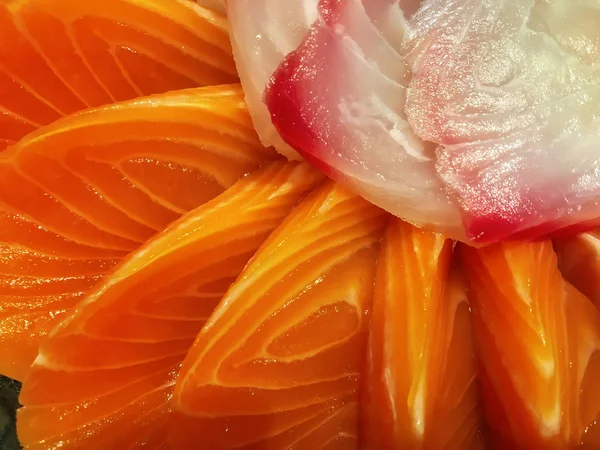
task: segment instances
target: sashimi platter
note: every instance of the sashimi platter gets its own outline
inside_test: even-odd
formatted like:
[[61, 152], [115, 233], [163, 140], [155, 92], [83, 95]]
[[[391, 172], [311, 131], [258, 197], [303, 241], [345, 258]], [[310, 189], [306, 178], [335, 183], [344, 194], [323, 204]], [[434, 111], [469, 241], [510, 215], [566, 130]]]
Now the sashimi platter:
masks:
[[600, 450], [600, 0], [0, 0], [0, 450]]

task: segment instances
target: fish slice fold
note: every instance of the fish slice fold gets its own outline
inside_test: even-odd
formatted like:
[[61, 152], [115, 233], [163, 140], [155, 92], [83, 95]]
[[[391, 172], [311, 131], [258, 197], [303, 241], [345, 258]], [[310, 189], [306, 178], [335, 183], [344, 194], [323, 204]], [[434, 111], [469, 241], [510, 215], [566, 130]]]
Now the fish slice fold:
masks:
[[0, 372], [21, 381], [37, 352], [39, 343], [68, 310], [75, 305], [123, 258], [182, 215], [219, 195], [247, 173], [280, 156], [261, 145], [253, 129], [240, 85], [186, 89], [104, 106], [71, 115], [33, 133], [0, 155]]
[[[599, 8], [588, 2], [514, 0], [499, 2], [493, 0], [412, 2], [348, 0], [297, 1], [285, 4], [305, 8], [295, 19], [280, 14], [270, 23], [254, 17], [249, 21], [256, 29], [232, 19], [232, 33], [244, 36], [234, 44], [243, 78], [252, 79], [255, 85], [244, 83], [248, 95], [256, 96], [251, 110], [260, 109], [260, 122], [274, 138], [269, 143], [280, 141], [339, 182], [397, 216], [419, 226], [432, 228], [469, 243], [483, 244], [509, 239], [528, 239], [586, 230], [598, 224], [600, 200], [599, 142], [600, 68]], [[252, 17], [248, 1], [229, 2], [230, 16]], [[248, 61], [268, 61], [257, 70]], [[266, 103], [272, 122], [267, 121], [262, 100]], [[271, 55], [267, 52], [264, 42], [270, 42]]]
[[600, 314], [591, 301], [562, 278], [551, 242], [544, 240], [539, 242], [494, 244], [481, 249], [459, 246], [459, 252], [468, 282], [474, 328], [474, 337], [479, 363], [478, 380], [480, 384], [484, 409], [494, 448], [519, 450], [546, 449], [598, 448], [600, 444], [600, 430], [597, 425], [600, 415], [600, 392], [597, 381], [600, 372]]
[[225, 296], [197, 338], [184, 361], [174, 394], [173, 405], [176, 412], [170, 443], [174, 449], [241, 449], [358, 449], [359, 393], [373, 291], [378, 244], [388, 218], [385, 212], [329, 181], [309, 195], [273, 233], [261, 247]]
[[272, 75], [288, 54], [297, 48], [309, 31], [312, 24], [316, 18], [319, 0], [228, 0], [226, 4], [233, 55], [257, 133], [265, 146], [273, 146], [281, 153], [290, 159], [301, 159], [300, 155], [283, 140], [273, 125], [268, 109], [264, 102], [264, 93]]
[[53, 446], [69, 449], [97, 450], [148, 447], [165, 441], [171, 412], [170, 401], [179, 367], [196, 336], [226, 291], [243, 269], [254, 253], [304, 196], [324, 180], [322, 175], [305, 163], [276, 161], [242, 178], [223, 194], [187, 214], [129, 256], [75, 308], [41, 345], [39, 353], [25, 381], [21, 396], [23, 405], [18, 414], [18, 429], [21, 442], [29, 449], [44, 449]]
[[375, 204], [416, 225], [433, 227], [459, 237], [461, 226], [458, 211], [449, 199], [435, 169], [435, 154], [432, 148], [413, 132], [403, 111], [410, 75], [401, 45], [405, 20], [398, 3], [385, 1], [367, 2], [360, 0], [337, 1], [323, 0], [318, 4], [318, 15], [307, 36], [296, 50], [289, 54], [272, 77], [265, 99], [274, 125], [285, 141], [310, 162], [336, 180]]
[[412, 78], [408, 92], [406, 109], [409, 122], [418, 135], [441, 146], [437, 152], [437, 170], [460, 208], [468, 238], [481, 243], [487, 243], [509, 238], [535, 238], [559, 232], [588, 228], [598, 223], [600, 200], [600, 71], [599, 6], [591, 2], [512, 0], [443, 1], [429, 0], [410, 20], [406, 45]]
[[364, 448], [383, 450], [405, 449], [410, 450], [433, 449], [456, 450], [473, 450], [486, 448], [483, 433], [483, 423], [476, 379], [477, 370], [473, 342], [470, 308], [466, 298], [466, 287], [459, 266], [452, 264], [453, 252], [452, 241], [439, 234], [421, 230], [395, 218], [388, 227], [379, 255], [368, 354], [368, 374], [364, 385], [363, 432], [365, 437]]
[[237, 78], [224, 14], [186, 0], [150, 0], [142, 2], [135, 0], [82, 1], [78, 0], [7, 0], [0, 3], [0, 151], [16, 143], [29, 132], [77, 111], [143, 96], [180, 89], [236, 82]]

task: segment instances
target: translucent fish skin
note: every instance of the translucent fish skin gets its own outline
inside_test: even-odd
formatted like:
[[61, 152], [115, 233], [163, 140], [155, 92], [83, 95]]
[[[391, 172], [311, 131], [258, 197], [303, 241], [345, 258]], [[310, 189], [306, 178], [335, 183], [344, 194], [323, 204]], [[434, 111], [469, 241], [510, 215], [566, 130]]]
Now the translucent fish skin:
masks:
[[173, 407], [177, 412], [172, 425], [171, 447], [180, 450], [256, 449], [343, 450], [358, 449], [360, 383], [362, 376], [376, 268], [377, 251], [388, 217], [383, 211], [329, 181], [309, 195], [270, 236], [231, 287], [199, 335], [184, 361], [173, 397]]
[[221, 298], [258, 248], [305, 195], [324, 181], [324, 177], [305, 163], [277, 161], [241, 179], [220, 196], [187, 214], [129, 256], [86, 297], [45, 340], [26, 380], [21, 395], [22, 408], [17, 412], [19, 437], [25, 448], [33, 450], [55, 448], [94, 450], [137, 448], [164, 449], [171, 412], [170, 402], [176, 375], [188, 349]]
[[317, 15], [318, 0], [227, 0], [227, 6], [229, 27], [235, 61], [256, 130], [264, 146], [273, 146], [281, 153], [290, 159], [301, 159], [300, 155], [283, 140], [271, 122], [270, 114], [264, 102], [264, 94], [271, 77], [288, 53], [296, 49], [308, 32]]
[[468, 237], [481, 244], [508, 238], [533, 239], [572, 227], [585, 228], [598, 224], [600, 200], [599, 106], [600, 46], [598, 27], [600, 10], [589, 2], [514, 0], [441, 1], [429, 0], [409, 23], [410, 35], [406, 44], [413, 76], [407, 97], [407, 117], [418, 136], [443, 146], [437, 153], [437, 171], [460, 206]]
[[0, 4], [0, 151], [15, 143], [26, 134], [61, 117], [80, 110], [171, 90], [236, 82], [237, 78], [224, 15], [202, 7], [189, 0], [146, 0], [115, 0], [93, 1], [67, 0], [3, 0]]
[[410, 78], [402, 47], [405, 19], [399, 3], [385, 0], [371, 2], [360, 0], [325, 0], [320, 2], [317, 18], [305, 40], [279, 67], [273, 76], [265, 97], [273, 123], [285, 141], [310, 162], [336, 180], [382, 208], [411, 223], [443, 230], [453, 237], [461, 237], [462, 231], [458, 211], [446, 194], [443, 184], [436, 174], [434, 150], [420, 139], [410, 127], [404, 112], [405, 94]]
[[93, 286], [123, 258], [183, 214], [216, 197], [248, 172], [279, 156], [273, 150], [263, 148], [253, 130], [241, 89], [238, 85], [183, 90], [92, 109], [59, 120], [39, 130], [0, 154], [0, 372], [21, 381], [37, 352], [39, 342], [70, 308], [77, 304]]

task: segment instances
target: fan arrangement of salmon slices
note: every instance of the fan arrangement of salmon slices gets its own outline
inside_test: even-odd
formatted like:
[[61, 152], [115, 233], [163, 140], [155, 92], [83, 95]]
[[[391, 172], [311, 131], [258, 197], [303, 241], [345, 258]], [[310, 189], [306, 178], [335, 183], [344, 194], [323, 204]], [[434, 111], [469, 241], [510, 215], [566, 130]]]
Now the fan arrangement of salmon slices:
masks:
[[[595, 230], [526, 242], [511, 241], [476, 247], [458, 241], [498, 241], [500, 236], [571, 227], [571, 218], [558, 225], [548, 215], [518, 226], [511, 217], [484, 230], [481, 239], [472, 239], [482, 216], [468, 216], [442, 193], [442, 184], [429, 183], [431, 142], [470, 147], [466, 138], [440, 133], [426, 142], [406, 128], [415, 117], [434, 113], [414, 103], [432, 73], [416, 73], [416, 89], [410, 92], [411, 58], [428, 58], [435, 32], [433, 15], [451, 30], [470, 29], [455, 13], [435, 16], [442, 4], [477, 18], [478, 2], [497, 15], [515, 11], [494, 10], [489, 2], [431, 1], [408, 22], [420, 2], [291, 0], [285, 12], [276, 0], [123, 0], [0, 0], [0, 373], [23, 382], [16, 428], [25, 449], [282, 450], [557, 450], [600, 449], [600, 235]], [[369, 134], [352, 125], [359, 118], [394, 122], [388, 140], [403, 141], [407, 154], [397, 159], [413, 169], [412, 177], [383, 182], [397, 170], [384, 164], [382, 151], [365, 164], [355, 137], [365, 145], [386, 144], [375, 121]], [[391, 108], [386, 120], [344, 91], [347, 82], [376, 77], [385, 87], [362, 84], [358, 92], [378, 107]], [[351, 109], [338, 117], [326, 110], [338, 97]], [[419, 111], [393, 111], [396, 94]], [[348, 68], [345, 81], [324, 66], [334, 62]], [[418, 184], [424, 189], [419, 196], [399, 203]], [[358, 54], [376, 49], [381, 49], [374, 61]], [[409, 58], [397, 44], [408, 39]], [[456, 100], [439, 97], [433, 105]], [[335, 153], [343, 143], [348, 153]], [[381, 169], [379, 181], [369, 176]], [[426, 218], [435, 211], [438, 223]], [[305, 96], [313, 88], [312, 104]]]

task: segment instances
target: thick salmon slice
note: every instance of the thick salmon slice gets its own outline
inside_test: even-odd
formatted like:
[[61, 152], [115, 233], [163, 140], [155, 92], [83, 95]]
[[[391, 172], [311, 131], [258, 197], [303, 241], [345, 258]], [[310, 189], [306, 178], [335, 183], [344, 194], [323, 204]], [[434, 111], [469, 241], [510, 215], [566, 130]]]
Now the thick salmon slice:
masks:
[[566, 279], [591, 300], [598, 307], [600, 307], [600, 231], [596, 231], [583, 233], [560, 238], [554, 240], [554, 247], [558, 257], [559, 268]]
[[275, 162], [238, 182], [220, 196], [186, 215], [122, 262], [45, 340], [25, 382], [20, 399], [24, 407], [19, 411], [18, 426], [20, 440], [26, 448], [124, 449], [131, 445], [158, 445], [166, 435], [165, 427], [170, 408], [168, 401], [179, 366], [203, 325], [229, 286], [240, 273], [253, 254], [303, 196], [324, 180], [321, 175], [304, 163]]
[[369, 375], [365, 382], [366, 390], [364, 413], [365, 449], [382, 450], [391, 449], [464, 450], [485, 448], [482, 436], [482, 421], [476, 382], [476, 363], [474, 355], [472, 328], [464, 281], [456, 268], [451, 269], [452, 241], [441, 235], [421, 230], [400, 220], [394, 220], [388, 228], [379, 259], [369, 349]]
[[115, 0], [93, 1], [69, 0], [6, 0], [0, 3], [0, 151], [16, 142], [26, 134], [65, 115], [84, 109], [136, 97], [186, 88], [235, 82], [237, 78], [224, 15], [186, 0]]
[[481, 369], [479, 378], [482, 388], [485, 412], [492, 435], [491, 441], [496, 449], [571, 449], [583, 444], [583, 448], [600, 448], [600, 435], [594, 430], [600, 407], [600, 387], [597, 382], [600, 376], [600, 315], [589, 299], [563, 280], [557, 266], [557, 258], [550, 241], [532, 243], [508, 243], [480, 249], [461, 247], [462, 258], [471, 290], [475, 337]]
[[229, 290], [203, 329], [187, 356], [178, 379], [173, 399], [175, 411], [171, 431], [171, 448], [200, 450], [237, 449], [357, 449], [359, 392], [373, 291], [378, 245], [388, 217], [384, 212], [331, 182], [327, 183], [299, 205], [280, 227], [272, 234]]
[[199, 88], [130, 101], [83, 112], [60, 120], [34, 133], [0, 155], [0, 373], [20, 380], [35, 357], [39, 341], [64, 313], [71, 307], [121, 259], [186, 212], [217, 196], [241, 177], [267, 160], [276, 158], [275, 152], [262, 147], [254, 131], [238, 85], [213, 88]]

